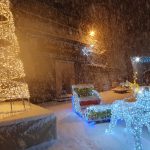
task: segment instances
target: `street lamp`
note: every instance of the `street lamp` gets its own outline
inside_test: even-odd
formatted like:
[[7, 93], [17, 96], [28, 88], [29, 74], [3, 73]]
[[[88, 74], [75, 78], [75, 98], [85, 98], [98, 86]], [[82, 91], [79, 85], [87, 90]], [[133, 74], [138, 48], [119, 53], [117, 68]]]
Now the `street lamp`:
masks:
[[95, 35], [95, 33], [92, 29], [92, 31], [90, 31], [89, 35], [92, 37], [96, 36]]
[[140, 62], [140, 57], [136, 57], [135, 60], [135, 62], [138, 62], [136, 63]]

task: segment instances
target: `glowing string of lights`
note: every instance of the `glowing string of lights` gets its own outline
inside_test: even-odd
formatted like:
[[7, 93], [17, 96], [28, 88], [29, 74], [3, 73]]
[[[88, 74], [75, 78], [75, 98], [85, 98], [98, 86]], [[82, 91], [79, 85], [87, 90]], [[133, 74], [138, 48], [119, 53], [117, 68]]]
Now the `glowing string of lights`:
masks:
[[15, 28], [13, 18], [13, 16], [9, 8], [9, 0], [0, 0], [0, 53], [1, 51], [0, 56], [0, 101], [8, 100], [13, 99], [27, 98], [28, 100], [29, 96], [28, 86], [26, 83], [22, 82], [25, 75], [23, 66], [22, 62], [19, 58], [19, 50], [20, 48], [18, 43], [17, 38], [15, 34]]
[[143, 56], [141, 57], [133, 57], [131, 58], [132, 62], [137, 63], [150, 63], [150, 57]]
[[117, 101], [112, 104], [111, 114], [112, 112], [111, 121], [109, 127], [106, 131], [106, 133], [111, 134], [112, 134], [112, 132], [117, 123], [117, 120], [121, 119], [125, 121], [127, 130], [129, 132], [133, 135], [135, 144], [134, 148], [136, 149], [134, 150], [142, 150], [143, 148], [141, 141], [142, 130], [143, 126], [147, 126], [147, 127], [150, 133], [150, 88], [148, 87], [145, 88], [141, 88], [139, 92], [137, 93], [136, 97], [137, 101], [132, 103], [127, 102], [123, 101]]

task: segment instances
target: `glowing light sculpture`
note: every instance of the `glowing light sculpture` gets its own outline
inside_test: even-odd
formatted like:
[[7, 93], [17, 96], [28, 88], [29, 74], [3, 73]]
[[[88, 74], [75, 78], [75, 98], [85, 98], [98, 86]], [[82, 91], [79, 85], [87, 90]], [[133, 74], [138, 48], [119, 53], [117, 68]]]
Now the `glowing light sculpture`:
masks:
[[29, 95], [28, 86], [24, 81], [24, 79], [25, 75], [22, 61], [19, 58], [19, 50], [20, 50], [17, 38], [15, 34], [15, 28], [14, 23], [13, 16], [10, 10], [9, 5], [9, 0], [0, 0], [0, 102], [8, 100], [10, 101], [20, 99], [29, 99]]
[[141, 90], [136, 96], [137, 101], [132, 103], [126, 102], [122, 100], [123, 101], [117, 101], [113, 103], [111, 110], [112, 115], [111, 117], [111, 121], [109, 127], [110, 128], [106, 130], [106, 133], [111, 134], [119, 119], [124, 120], [126, 124], [127, 131], [128, 131], [133, 135], [135, 144], [135, 150], [142, 150], [141, 138], [142, 130], [143, 126], [147, 126], [147, 127], [150, 133], [150, 91], [147, 87]]
[[111, 113], [111, 109], [110, 105], [105, 105], [101, 104], [101, 99], [102, 99], [99, 93], [95, 90], [94, 91], [94, 86], [89, 84], [81, 84], [79, 85], [73, 85], [72, 88], [73, 95], [72, 98], [72, 104], [74, 112], [75, 112], [84, 119], [88, 122], [97, 122], [95, 121], [101, 122], [105, 122], [110, 120]]
[[90, 84], [81, 84], [77, 85], [72, 85], [72, 91], [73, 95], [72, 99], [72, 103], [74, 111], [81, 116], [85, 115], [84, 114], [84, 110], [88, 107], [94, 105], [99, 105], [101, 101], [101, 98], [98, 92], [94, 90], [94, 86]]
[[100, 104], [102, 105], [91, 106], [87, 107], [85, 111], [84, 112], [84, 118], [89, 122], [93, 122], [91, 121], [97, 122], [95, 121], [102, 122], [106, 122], [110, 121], [111, 115], [111, 105], [107, 104], [108, 105], [104, 104]]

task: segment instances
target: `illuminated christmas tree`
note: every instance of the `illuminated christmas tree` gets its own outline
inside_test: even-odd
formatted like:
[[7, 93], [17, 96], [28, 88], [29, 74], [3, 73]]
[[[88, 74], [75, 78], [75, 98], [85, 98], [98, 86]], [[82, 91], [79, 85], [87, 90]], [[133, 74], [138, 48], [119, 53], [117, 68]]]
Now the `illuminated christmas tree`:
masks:
[[15, 28], [14, 23], [13, 16], [10, 10], [9, 5], [9, 0], [0, 0], [0, 101], [11, 100], [24, 99], [28, 99], [29, 97], [28, 85], [24, 82], [24, 79], [25, 75], [22, 61], [19, 58], [19, 50], [20, 50], [16, 35], [15, 34]]

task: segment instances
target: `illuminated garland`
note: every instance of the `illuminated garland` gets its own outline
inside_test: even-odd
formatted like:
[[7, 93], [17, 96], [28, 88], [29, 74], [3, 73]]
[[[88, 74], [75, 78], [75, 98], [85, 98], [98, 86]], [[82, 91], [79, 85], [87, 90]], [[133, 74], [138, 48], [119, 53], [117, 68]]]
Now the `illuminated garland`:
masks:
[[141, 57], [141, 62], [144, 63], [150, 63], [150, 57]]
[[102, 122], [109, 121], [111, 116], [111, 106], [109, 105], [94, 105], [96, 106], [92, 105], [94, 106], [90, 106], [85, 109], [84, 116], [87, 121], [100, 121]]
[[129, 86], [132, 91], [133, 89], [133, 91], [135, 95], [139, 92], [140, 88], [139, 84], [137, 82], [137, 72], [135, 72], [133, 78], [134, 79], [133, 83], [129, 82]]
[[117, 123], [117, 120], [121, 119], [125, 121], [126, 125], [127, 131], [133, 135], [135, 144], [135, 150], [142, 150], [143, 148], [141, 141], [142, 130], [143, 126], [147, 126], [147, 127], [150, 133], [150, 89], [146, 87], [147, 88], [142, 88], [139, 93], [138, 92], [136, 96], [137, 101], [132, 103], [127, 102], [123, 101], [117, 101], [112, 104], [112, 106], [111, 113], [112, 113], [110, 125], [108, 130], [106, 130], [106, 133], [112, 134], [112, 132]]
[[24, 81], [25, 74], [22, 62], [19, 58], [19, 52], [20, 48], [18, 43], [17, 38], [15, 34], [15, 28], [14, 23], [13, 16], [9, 8], [9, 0], [0, 0], [0, 101], [14, 99], [27, 98], [28, 100], [29, 96], [28, 85], [22, 81]]
[[[144, 57], [133, 57], [131, 58], [132, 62], [137, 63], [150, 63], [150, 57], [142, 56]], [[137, 62], [136, 59], [139, 58], [139, 60]]]

